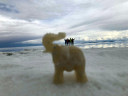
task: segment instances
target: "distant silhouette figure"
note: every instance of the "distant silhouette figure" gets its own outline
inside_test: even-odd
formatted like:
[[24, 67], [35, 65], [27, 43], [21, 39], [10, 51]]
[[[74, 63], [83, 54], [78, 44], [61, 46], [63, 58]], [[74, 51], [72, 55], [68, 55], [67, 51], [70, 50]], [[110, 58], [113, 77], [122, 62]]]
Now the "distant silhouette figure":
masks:
[[65, 39], [64, 38], [65, 44], [66, 45], [74, 45], [74, 40], [76, 40], [72, 38], [68, 39], [69, 38]]
[[74, 45], [74, 40], [76, 40], [72, 38], [71, 40], [71, 44]]
[[69, 45], [71, 45], [71, 37], [69, 40]]
[[68, 38], [63, 40], [65, 40], [65, 45], [68, 45], [69, 42]]
[[67, 39], [63, 39], [65, 40], [65, 45], [67, 45]]
[[67, 37], [67, 45], [69, 45], [70, 41]]

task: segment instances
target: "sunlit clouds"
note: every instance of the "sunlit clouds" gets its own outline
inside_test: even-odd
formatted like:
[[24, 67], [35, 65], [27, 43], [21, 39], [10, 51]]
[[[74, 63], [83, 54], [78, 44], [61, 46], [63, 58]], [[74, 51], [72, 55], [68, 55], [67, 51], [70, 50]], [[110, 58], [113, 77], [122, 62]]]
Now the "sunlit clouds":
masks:
[[128, 37], [128, 6], [128, 1], [126, 0], [116, 0], [114, 1], [108, 0], [60, 0], [31, 0], [0, 0], [0, 42], [1, 44], [10, 43], [24, 43], [28, 44], [29, 43], [34, 44], [38, 43], [39, 44], [41, 43], [41, 39], [44, 34], [50, 32], [56, 33], [61, 32], [66, 32], [67, 36], [66, 38], [70, 37], [75, 38], [78, 40], [93, 40], [120, 39], [124, 38], [127, 39]]

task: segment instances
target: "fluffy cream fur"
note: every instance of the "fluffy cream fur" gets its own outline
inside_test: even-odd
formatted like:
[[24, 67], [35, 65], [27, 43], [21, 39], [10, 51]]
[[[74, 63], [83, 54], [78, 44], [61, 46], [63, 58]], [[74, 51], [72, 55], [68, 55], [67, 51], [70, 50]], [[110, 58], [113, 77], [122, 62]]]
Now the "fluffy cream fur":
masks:
[[44, 51], [46, 52], [50, 52], [52, 55], [55, 68], [54, 78], [53, 82], [56, 84], [60, 84], [63, 83], [64, 79], [63, 76], [63, 72], [66, 71], [71, 72], [69, 71], [75, 70], [77, 82], [79, 82], [83, 83], [88, 81], [85, 71], [85, 58], [82, 52], [78, 47], [72, 46], [65, 46], [54, 44], [53, 45], [53, 41], [58, 40], [65, 38], [66, 34], [61, 32], [57, 34], [49, 33], [45, 35], [44, 36], [42, 40], [42, 42], [46, 50]]

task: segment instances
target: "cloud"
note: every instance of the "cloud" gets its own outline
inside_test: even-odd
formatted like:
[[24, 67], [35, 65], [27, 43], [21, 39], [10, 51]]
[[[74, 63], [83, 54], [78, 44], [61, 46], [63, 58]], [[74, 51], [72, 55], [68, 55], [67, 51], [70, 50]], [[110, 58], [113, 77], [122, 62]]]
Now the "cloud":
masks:
[[43, 23], [39, 20], [34, 20], [30, 21], [19, 19], [15, 19], [3, 16], [0, 15], [0, 42], [1, 46], [6, 44], [6, 46], [10, 44], [12, 45], [15, 44], [34, 44], [36, 43], [41, 44], [42, 36], [46, 33], [50, 32], [57, 33], [59, 32], [59, 28], [57, 29], [52, 25], [48, 25], [47, 22]]
[[[85, 27], [87, 28], [85, 30], [95, 29], [112, 30], [128, 30], [128, 23], [127, 25], [128, 17], [127, 19], [128, 14], [128, 10], [126, 9], [128, 9], [127, 5], [128, 7], [128, 2], [118, 2], [120, 3], [114, 2], [116, 4], [113, 4], [113, 2], [110, 2], [114, 5], [113, 6], [106, 7], [107, 3], [104, 7], [103, 5], [99, 7], [95, 6], [94, 7], [90, 7], [87, 12], [82, 11], [79, 13], [78, 11], [79, 16], [80, 14], [80, 18], [78, 17], [76, 24], [74, 24], [69, 28], [75, 28], [84, 26]], [[99, 5], [104, 4], [101, 2], [97, 2], [102, 4]], [[98, 5], [100, 4], [95, 3]]]
[[63, 0], [32, 0], [1, 0], [0, 3], [0, 42], [16, 42], [29, 43], [33, 43], [42, 42], [38, 39], [41, 39], [44, 34], [50, 32], [56, 33], [61, 32], [65, 32], [67, 33], [67, 37], [71, 37], [85, 40], [96, 39], [119, 38], [128, 37], [127, 33], [128, 33], [128, 2], [127, 0], [117, 0], [113, 1], [109, 0]]
[[61, 2], [60, 0], [51, 0], [53, 1], [49, 0], [10, 0], [12, 1], [8, 0], [7, 1], [2, 3], [3, 4], [7, 5], [11, 5], [15, 6], [15, 7], [18, 11], [20, 13], [16, 14], [13, 14], [13, 15], [9, 13], [4, 13], [4, 15], [8, 15], [12, 17], [12, 18], [27, 19], [25, 20], [34, 19], [53, 19], [58, 18], [65, 15], [69, 13], [73, 7], [72, 2], [71, 4], [70, 0], [65, 0]]
[[45, 26], [45, 28], [47, 27], [45, 25], [41, 24], [39, 23], [41, 22], [35, 21], [31, 22], [23, 20], [7, 18], [7, 17], [0, 16], [0, 43], [9, 43], [14, 42], [12, 43], [19, 42], [29, 40], [38, 39], [36, 38], [41, 38], [46, 31], [47, 33], [47, 30], [45, 29], [43, 29]]
[[21, 42], [19, 43], [26, 44], [42, 44], [42, 39], [35, 39], [33, 40], [29, 40]]
[[0, 3], [0, 10], [2, 11], [9, 12], [18, 13], [18, 9], [17, 11], [14, 6], [5, 4], [4, 3]]

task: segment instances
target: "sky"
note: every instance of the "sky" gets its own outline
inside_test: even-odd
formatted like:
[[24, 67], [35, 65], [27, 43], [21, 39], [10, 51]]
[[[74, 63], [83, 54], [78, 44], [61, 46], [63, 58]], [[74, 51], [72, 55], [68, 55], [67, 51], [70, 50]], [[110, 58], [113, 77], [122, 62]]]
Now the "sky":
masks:
[[74, 38], [77, 40], [98, 40], [117, 39], [128, 38], [128, 0], [76, 0], [0, 0], [0, 47], [6, 47], [32, 45], [36, 45], [41, 44], [42, 36], [47, 33], [51, 33], [66, 32], [67, 36], [66, 38]]

